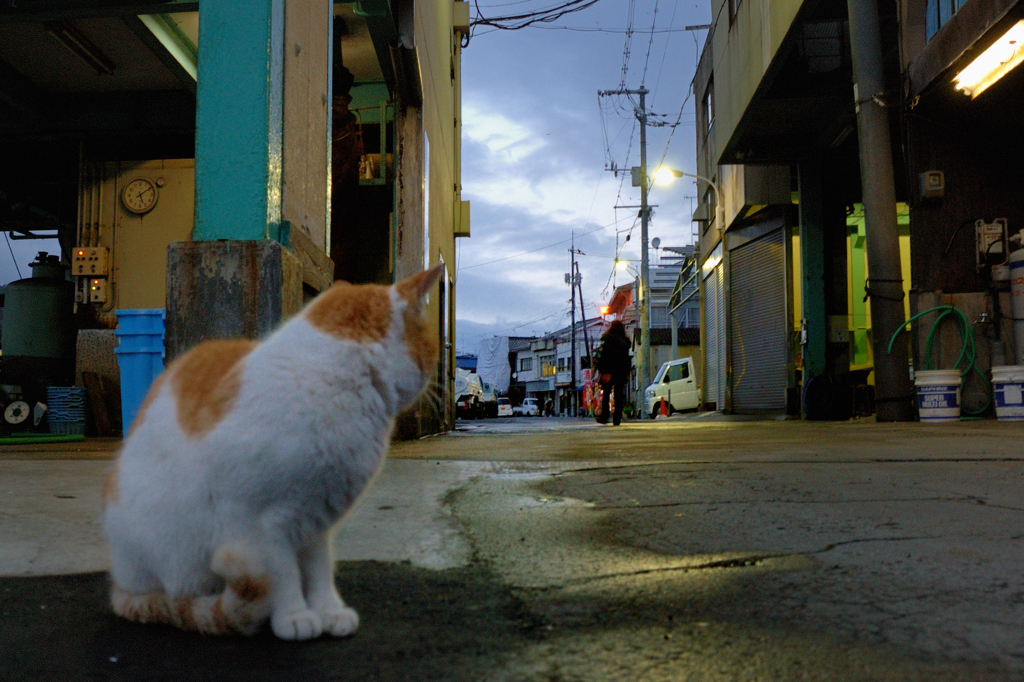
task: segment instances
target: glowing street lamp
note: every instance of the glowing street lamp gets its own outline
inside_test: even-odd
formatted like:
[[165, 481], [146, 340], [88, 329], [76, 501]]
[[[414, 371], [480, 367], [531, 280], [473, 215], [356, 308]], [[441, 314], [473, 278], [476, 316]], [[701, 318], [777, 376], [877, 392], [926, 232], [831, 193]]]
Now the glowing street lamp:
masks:
[[701, 176], [680, 171], [666, 167], [659, 167], [654, 174], [654, 180], [662, 184], [667, 184], [672, 182], [675, 178], [682, 177], [690, 177], [706, 183], [715, 191], [716, 198], [715, 221], [716, 226], [719, 231], [724, 231], [725, 214], [722, 193], [718, 185], [708, 178]]

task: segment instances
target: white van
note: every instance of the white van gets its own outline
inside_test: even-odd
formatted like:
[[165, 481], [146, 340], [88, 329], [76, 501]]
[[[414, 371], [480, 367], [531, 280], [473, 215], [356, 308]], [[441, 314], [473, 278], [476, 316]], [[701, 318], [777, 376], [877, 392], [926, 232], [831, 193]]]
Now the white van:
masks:
[[694, 410], [699, 408], [701, 400], [701, 391], [697, 384], [693, 358], [687, 357], [666, 362], [661, 366], [652, 383], [645, 391], [645, 400], [648, 413], [654, 419], [660, 412], [660, 402], [664, 400], [670, 414], [674, 411]]
[[497, 400], [497, 417], [509, 417], [513, 416], [512, 408], [509, 399], [505, 397], [499, 397]]

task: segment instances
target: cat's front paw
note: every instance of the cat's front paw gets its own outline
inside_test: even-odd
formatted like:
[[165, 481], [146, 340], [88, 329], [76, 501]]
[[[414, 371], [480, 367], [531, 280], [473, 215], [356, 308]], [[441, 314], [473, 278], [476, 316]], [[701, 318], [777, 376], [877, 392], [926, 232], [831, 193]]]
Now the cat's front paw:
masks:
[[359, 625], [359, 616], [355, 610], [343, 605], [342, 605], [319, 611], [323, 627], [323, 631], [336, 637], [343, 637], [354, 633]]
[[271, 618], [271, 626], [274, 633], [277, 637], [286, 640], [307, 640], [319, 637], [324, 631], [323, 622], [319, 614], [312, 610], [306, 609], [282, 615], [274, 614]]

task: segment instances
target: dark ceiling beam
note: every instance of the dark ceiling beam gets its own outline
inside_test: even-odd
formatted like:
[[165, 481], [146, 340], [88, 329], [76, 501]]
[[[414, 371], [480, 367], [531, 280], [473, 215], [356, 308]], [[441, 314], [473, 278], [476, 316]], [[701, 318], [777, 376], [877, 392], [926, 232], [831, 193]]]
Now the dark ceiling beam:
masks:
[[385, 81], [392, 92], [396, 89], [397, 82], [394, 64], [392, 60], [392, 47], [397, 46], [399, 41], [397, 26], [391, 7], [390, 0], [357, 0], [354, 10], [357, 15], [365, 18], [377, 58]]
[[[196, 80], [147, 26], [137, 15], [127, 15], [120, 18], [137, 36], [146, 46], [177, 79], [188, 92], [194, 97], [196, 94], [197, 84]], [[195, 52], [195, 46], [190, 46], [192, 51]]]
[[8, 122], [0, 120], [0, 140], [26, 138], [83, 139], [100, 136], [125, 136], [195, 134], [195, 98], [185, 91], [168, 91], [97, 93], [52, 96], [48, 97], [46, 107], [51, 113], [48, 117], [25, 118]]
[[198, 11], [199, 1], [174, 0], [163, 2], [148, 0], [142, 1], [132, 0], [20, 0], [12, 6], [7, 2], [0, 2], [0, 24], [52, 21], [119, 16], [136, 16], [144, 14], [163, 14]]

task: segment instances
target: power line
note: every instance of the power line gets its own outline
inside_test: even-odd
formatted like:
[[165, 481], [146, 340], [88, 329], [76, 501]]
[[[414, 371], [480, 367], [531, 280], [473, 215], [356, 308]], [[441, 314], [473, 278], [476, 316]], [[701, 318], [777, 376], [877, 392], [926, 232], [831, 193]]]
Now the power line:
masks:
[[[657, 93], [660, 82], [660, 79], [663, 72], [665, 60], [666, 59], [669, 45], [669, 41], [665, 40], [665, 48], [663, 52], [663, 56], [659, 67], [658, 74], [655, 85], [653, 89], [653, 93]], [[670, 18], [669, 25], [673, 24], [678, 6], [678, 0], [675, 0], [671, 17]], [[653, 27], [652, 32], [653, 34]]]
[[[472, 269], [499, 262], [501, 262], [519, 257], [571, 242], [572, 238], [563, 240], [530, 250], [494, 260], [463, 267], [460, 269]], [[584, 236], [607, 228], [616, 225], [617, 221], [616, 222], [601, 226], [581, 233], [580, 236]]]
[[653, 31], [656, 27], [657, 17], [659, 6], [659, 0], [655, 0], [653, 15], [652, 31], [650, 36], [641, 79], [641, 88], [643, 88], [645, 83], [647, 70], [648, 70], [649, 60], [653, 45], [654, 35]]
[[556, 30], [578, 32], [590, 32], [616, 34], [646, 34], [650, 33], [659, 34], [679, 33], [692, 31], [692, 29], [681, 27], [671, 27], [655, 29], [600, 28], [596, 27], [570, 26], [535, 26], [529, 28], [545, 30]]
[[17, 272], [20, 280], [22, 276], [20, 271], [20, 267], [18, 266], [17, 259], [14, 254], [10, 239], [9, 233], [5, 232], [4, 234], [6, 239], [9, 250]]
[[530, 12], [494, 17], [485, 17], [482, 12], [478, 1], [474, 1], [477, 17], [471, 21], [471, 27], [486, 26], [500, 30], [519, 30], [539, 22], [548, 23], [553, 22], [566, 15], [584, 10], [596, 4], [599, 0], [568, 0], [559, 4]]
[[627, 75], [630, 55], [631, 38], [632, 38], [635, 7], [635, 0], [629, 0], [627, 15], [627, 26], [625, 32], [625, 38], [623, 52], [623, 60], [621, 70], [620, 89], [625, 87], [625, 83]]
[[560, 320], [569, 310], [568, 306], [562, 307], [562, 303], [550, 310], [555, 310], [555, 312], [547, 312], [539, 317], [520, 322], [492, 331], [493, 335], [498, 336], [499, 332], [514, 331], [523, 327], [537, 323], [558, 315]]

